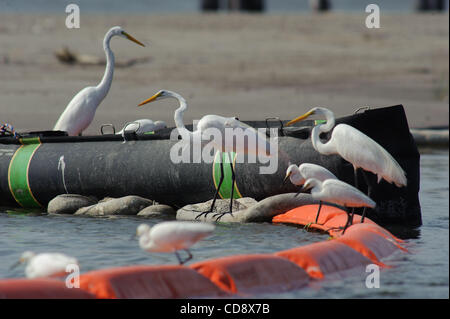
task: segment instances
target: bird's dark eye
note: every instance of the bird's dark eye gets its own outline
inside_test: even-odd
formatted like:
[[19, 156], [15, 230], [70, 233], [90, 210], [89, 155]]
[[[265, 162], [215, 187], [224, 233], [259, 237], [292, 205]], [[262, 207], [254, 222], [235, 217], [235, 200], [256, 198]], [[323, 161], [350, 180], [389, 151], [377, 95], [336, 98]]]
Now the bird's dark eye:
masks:
[[237, 117], [233, 117], [236, 119], [234, 120], [239, 120], [239, 118]]

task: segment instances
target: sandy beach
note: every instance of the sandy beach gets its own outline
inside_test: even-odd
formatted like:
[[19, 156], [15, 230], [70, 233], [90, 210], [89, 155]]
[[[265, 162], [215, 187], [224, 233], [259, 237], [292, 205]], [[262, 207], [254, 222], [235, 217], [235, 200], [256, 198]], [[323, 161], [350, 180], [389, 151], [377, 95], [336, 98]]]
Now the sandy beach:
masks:
[[141, 118], [166, 121], [172, 127], [175, 102], [165, 101], [138, 108], [137, 104], [160, 89], [168, 89], [180, 93], [188, 100], [189, 109], [185, 115], [186, 124], [206, 114], [237, 116], [242, 120], [255, 120], [276, 116], [288, 120], [315, 106], [325, 106], [333, 110], [337, 116], [349, 115], [362, 106], [379, 107], [400, 104], [405, 106], [410, 127], [448, 126], [449, 40], [448, 14], [388, 14], [381, 16], [381, 29], [366, 29], [365, 14], [332, 13], [324, 15], [302, 14], [291, 15], [201, 14], [171, 15], [81, 15], [81, 29], [67, 29], [64, 24], [66, 15], [10, 14], [0, 13], [0, 121], [9, 122], [19, 131], [42, 130], [51, 129], [71, 98], [84, 87], [98, 84], [103, 74], [105, 66], [86, 66], [62, 64], [55, 57], [54, 52], [66, 46], [75, 53], [95, 55], [103, 59], [102, 38], [111, 26], [118, 25], [148, 46], [144, 48], [120, 38], [113, 39], [111, 46], [118, 62], [129, 59], [149, 57], [149, 61], [128, 67], [116, 68], [110, 92], [97, 111], [95, 120], [84, 134], [99, 134], [100, 124], [113, 123], [119, 130], [124, 123]]

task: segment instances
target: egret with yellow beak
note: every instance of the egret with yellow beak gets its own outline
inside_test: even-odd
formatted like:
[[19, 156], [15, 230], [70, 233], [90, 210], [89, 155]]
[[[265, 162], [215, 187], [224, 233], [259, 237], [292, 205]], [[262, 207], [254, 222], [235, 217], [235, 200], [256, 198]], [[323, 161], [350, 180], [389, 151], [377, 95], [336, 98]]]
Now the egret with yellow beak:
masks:
[[53, 130], [65, 131], [71, 136], [81, 135], [81, 134], [91, 123], [95, 115], [96, 110], [107, 94], [110, 88], [112, 82], [114, 70], [114, 55], [110, 47], [110, 41], [113, 36], [119, 36], [134, 42], [142, 46], [146, 46], [140, 42], [123, 30], [119, 25], [110, 29], [106, 34], [103, 41], [103, 46], [106, 56], [106, 68], [101, 82], [96, 87], [86, 87], [74, 96], [65, 109], [54, 126]]
[[[370, 197], [372, 188], [364, 171], [369, 171], [376, 175], [379, 183], [383, 179], [390, 183], [394, 183], [398, 187], [403, 187], [407, 185], [407, 179], [404, 171], [398, 162], [380, 145], [372, 139], [357, 129], [347, 124], [339, 124], [335, 126], [335, 117], [333, 112], [323, 107], [315, 107], [306, 113], [292, 120], [285, 125], [288, 126], [305, 119], [312, 115], [317, 114], [325, 116], [327, 122], [316, 125], [312, 130], [311, 137], [312, 144], [315, 150], [324, 155], [338, 154], [344, 159], [353, 165], [355, 177], [355, 185], [357, 188], [357, 171], [360, 167], [368, 185], [368, 196]], [[332, 129], [331, 138], [325, 143], [321, 142], [319, 137], [322, 132], [330, 132]], [[366, 209], [364, 209], [361, 220], [363, 223], [365, 217]]]
[[[248, 154], [250, 153], [263, 156], [270, 156], [270, 143], [266, 136], [248, 125], [240, 121], [235, 117], [224, 117], [216, 115], [209, 115], [203, 116], [197, 124], [197, 128], [194, 132], [188, 131], [183, 122], [183, 115], [187, 108], [186, 100], [179, 94], [168, 90], [161, 90], [153, 96], [139, 104], [141, 106], [151, 102], [167, 98], [173, 98], [177, 99], [179, 103], [179, 107], [174, 114], [174, 119], [177, 127], [182, 136], [195, 140], [195, 136], [202, 138], [202, 132], [208, 129], [215, 128], [221, 133], [222, 141], [213, 144], [215, 151], [228, 152], [232, 152]], [[239, 132], [238, 135], [245, 136], [251, 141], [257, 141], [255, 147], [239, 143], [236, 144], [225, 139], [226, 134], [225, 129], [233, 129]], [[217, 221], [224, 215], [228, 213], [232, 215], [232, 208], [234, 192], [234, 187], [236, 178], [232, 160], [230, 158], [230, 165], [232, 177], [232, 181], [230, 201], [229, 212], [215, 214], [213, 217], [218, 216]], [[223, 161], [220, 161], [221, 177], [215, 193], [213, 201], [209, 210], [196, 216], [196, 219], [203, 215], [207, 215], [212, 212], [220, 189], [224, 179], [224, 174]], [[265, 147], [258, 147], [262, 145]]]
[[[298, 186], [304, 185], [307, 179], [314, 178], [320, 181], [324, 181], [328, 179], [338, 179], [335, 175], [325, 168], [319, 165], [311, 163], [303, 163], [299, 166], [292, 164], [288, 167], [284, 181], [285, 182], [290, 178], [291, 183]], [[322, 200], [319, 201], [319, 206], [315, 221], [316, 225], [317, 224], [320, 212], [322, 205]]]

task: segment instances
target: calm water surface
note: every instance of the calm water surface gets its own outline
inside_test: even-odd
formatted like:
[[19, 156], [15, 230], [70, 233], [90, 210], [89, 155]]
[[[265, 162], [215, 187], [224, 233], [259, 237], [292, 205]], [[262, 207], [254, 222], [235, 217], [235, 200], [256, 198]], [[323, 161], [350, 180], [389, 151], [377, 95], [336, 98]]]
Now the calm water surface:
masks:
[[[446, 150], [421, 155], [421, 181], [420, 198], [424, 224], [418, 229], [400, 232], [392, 228], [394, 234], [411, 237], [405, 241], [410, 254], [399, 252], [382, 261], [394, 267], [380, 271], [380, 289], [369, 289], [365, 287], [366, 272], [362, 271], [343, 278], [328, 279], [299, 290], [279, 294], [275, 293], [254, 296], [264, 298], [449, 298], [449, 156]], [[135, 264], [171, 264], [177, 262], [173, 254], [151, 253], [142, 252], [138, 247], [137, 240], [130, 240], [130, 236], [135, 233], [137, 225], [143, 222], [154, 224], [163, 220], [157, 219], [145, 219], [133, 217], [97, 218], [66, 216], [32, 216], [12, 213], [0, 212], [0, 278], [23, 277], [23, 268], [8, 270], [24, 250], [64, 252], [79, 259], [82, 272], [95, 269]], [[327, 235], [309, 232], [293, 226], [249, 223], [232, 225], [220, 224], [213, 235], [195, 245], [192, 249], [195, 261], [221, 256], [250, 253], [270, 253], [327, 239]]]

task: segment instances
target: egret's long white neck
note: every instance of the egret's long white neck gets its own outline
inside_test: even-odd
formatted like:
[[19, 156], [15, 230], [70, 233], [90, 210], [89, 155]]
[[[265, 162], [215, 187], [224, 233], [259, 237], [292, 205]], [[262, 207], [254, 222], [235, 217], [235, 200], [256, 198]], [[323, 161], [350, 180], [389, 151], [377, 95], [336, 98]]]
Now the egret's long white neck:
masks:
[[97, 88], [102, 94], [102, 100], [106, 96], [110, 88], [112, 82], [114, 70], [114, 66], [115, 60], [114, 55], [110, 47], [110, 41], [113, 35], [113, 32], [108, 32], [105, 36], [103, 43], [103, 47], [105, 52], [106, 58], [106, 67], [104, 75], [101, 81], [97, 86]]
[[326, 118], [326, 124], [319, 124], [314, 127], [311, 134], [311, 138], [313, 146], [319, 153], [326, 155], [332, 154], [336, 153], [335, 147], [328, 142], [323, 144], [320, 140], [320, 133], [324, 132], [328, 132], [332, 130], [335, 125], [335, 118], [333, 112], [327, 109], [323, 108], [317, 108], [316, 112], [323, 114]]
[[180, 95], [179, 94], [174, 92], [170, 92], [171, 97], [175, 98], [178, 100], [179, 104], [179, 108], [175, 111], [174, 115], [174, 119], [176, 126], [178, 129], [180, 133], [188, 134], [188, 135], [192, 136], [193, 134], [191, 131], [187, 130], [184, 124], [183, 119], [184, 112], [187, 110], [187, 103], [185, 99]]

